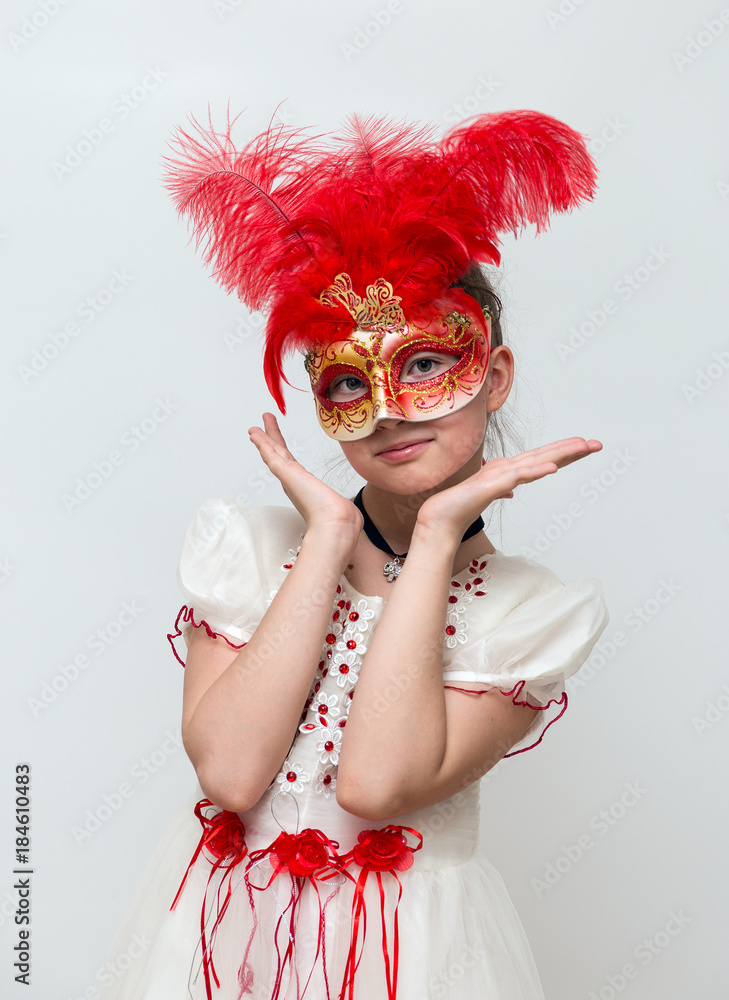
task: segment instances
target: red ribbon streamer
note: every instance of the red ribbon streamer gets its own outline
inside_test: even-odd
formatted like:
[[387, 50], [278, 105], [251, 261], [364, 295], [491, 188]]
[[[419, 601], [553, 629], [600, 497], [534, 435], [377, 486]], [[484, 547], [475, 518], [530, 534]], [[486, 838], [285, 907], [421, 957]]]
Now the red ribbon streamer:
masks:
[[[396, 872], [410, 869], [414, 860], [414, 852], [422, 847], [423, 836], [412, 828], [389, 824], [385, 829], [360, 831], [357, 845], [341, 859], [345, 865], [355, 864], [361, 867], [353, 900], [351, 941], [341, 989], [338, 1000], [344, 1000], [347, 987], [350, 1000], [353, 996], [355, 974], [361, 959], [366, 933], [366, 909], [364, 899], [364, 889], [366, 881], [371, 872], [375, 871], [379, 890], [382, 930], [382, 945], [388, 994], [388, 1000], [396, 1000], [399, 956], [399, 937], [398, 910], [403, 886]], [[393, 948], [392, 977], [390, 971], [390, 959], [388, 951], [384, 888], [381, 877], [384, 872], [390, 872], [398, 881], [398, 895], [393, 918]], [[402, 831], [408, 831], [420, 841], [416, 846], [410, 847]], [[360, 915], [362, 919], [362, 950], [356, 959], [357, 942], [359, 931]]]
[[[200, 922], [203, 969], [208, 1000], [212, 1000], [211, 975], [218, 988], [220, 984], [214, 967], [213, 947], [216, 934], [232, 897], [232, 871], [249, 853], [245, 841], [245, 828], [237, 813], [223, 810], [210, 817], [204, 815], [202, 811], [215, 805], [208, 799], [203, 799], [196, 804], [194, 811], [204, 829], [170, 909], [174, 910], [190, 871], [202, 852], [206, 852], [212, 865], [203, 899]], [[217, 914], [207, 942], [205, 931], [208, 894], [211, 883], [219, 869], [224, 874], [216, 894]], [[227, 883], [225, 901], [220, 905], [220, 894], [226, 879]]]
[[[212, 981], [220, 987], [213, 960], [213, 949], [217, 932], [233, 895], [232, 870], [248, 856], [244, 875], [254, 922], [239, 974], [247, 984], [251, 973], [247, 959], [258, 924], [252, 890], [266, 891], [280, 874], [287, 873], [291, 879], [291, 897], [278, 919], [274, 932], [277, 961], [276, 975], [271, 1000], [279, 1000], [287, 966], [295, 969], [295, 948], [296, 926], [304, 885], [309, 882], [317, 894], [319, 917], [315, 957], [303, 990], [296, 993], [300, 999], [306, 993], [321, 952], [327, 1000], [330, 996], [325, 949], [325, 908], [338, 889], [323, 904], [318, 884], [340, 874], [354, 883], [350, 943], [341, 988], [336, 1000], [353, 1000], [355, 975], [362, 956], [366, 936], [367, 918], [364, 891], [367, 880], [374, 872], [379, 890], [382, 933], [382, 944], [388, 1000], [396, 1000], [399, 957], [398, 909], [402, 893], [402, 884], [397, 873], [409, 869], [414, 861], [414, 852], [422, 848], [423, 836], [415, 829], [396, 825], [361, 831], [356, 845], [345, 855], [338, 854], [339, 845], [319, 830], [308, 828], [297, 834], [282, 833], [267, 847], [250, 853], [246, 847], [244, 825], [237, 814], [223, 810], [208, 818], [203, 811], [214, 806], [210, 800], [202, 799], [195, 807], [195, 813], [203, 827], [203, 832], [171, 907], [175, 907], [191, 870], [203, 852], [212, 864], [202, 904], [200, 923], [204, 973], [207, 1000], [212, 1000]], [[398, 884], [398, 894], [393, 917], [392, 958], [388, 942], [383, 874], [388, 872], [394, 876]], [[217, 913], [212, 929], [206, 938], [206, 913], [211, 882], [219, 870], [224, 874], [216, 893]], [[265, 885], [257, 886], [250, 882], [251, 869], [267, 857], [273, 870]], [[282, 958], [277, 937], [287, 915], [288, 943]], [[411, 847], [404, 836], [407, 831], [420, 842]], [[354, 866], [361, 868], [356, 880], [348, 869]], [[220, 903], [225, 882], [225, 899]], [[361, 929], [361, 949], [357, 956]]]
[[[276, 840], [266, 848], [250, 853], [246, 870], [246, 882], [250, 887], [265, 891], [280, 873], [288, 872], [292, 881], [291, 899], [277, 922], [275, 933], [275, 942], [277, 958], [277, 973], [271, 1000], [278, 1000], [286, 966], [293, 963], [294, 954], [296, 921], [303, 888], [299, 883], [308, 880], [316, 893], [319, 907], [319, 916], [316, 951], [313, 964], [302, 993], [302, 998], [308, 988], [319, 954], [321, 950], [327, 994], [329, 998], [329, 987], [324, 956], [324, 934], [325, 928], [324, 913], [317, 881], [327, 881], [333, 874], [340, 873], [340, 857], [338, 853], [338, 843], [329, 839], [319, 830], [308, 828], [297, 834], [281, 833]], [[249, 875], [251, 868], [267, 856], [274, 870], [265, 886], [251, 886]], [[283, 917], [289, 909], [289, 942], [282, 960], [279, 950], [278, 935]]]

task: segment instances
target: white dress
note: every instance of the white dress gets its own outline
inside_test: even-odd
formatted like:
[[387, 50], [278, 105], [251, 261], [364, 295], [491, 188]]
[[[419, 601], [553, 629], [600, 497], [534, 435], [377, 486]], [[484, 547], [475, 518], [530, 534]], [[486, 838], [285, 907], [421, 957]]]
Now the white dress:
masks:
[[[136, 937], [138, 957], [102, 991], [105, 1000], [178, 1000], [211, 997], [221, 1000], [381, 1000], [539, 1000], [544, 996], [524, 932], [498, 872], [479, 854], [479, 782], [438, 805], [395, 818], [392, 825], [359, 819], [340, 808], [335, 795], [338, 756], [351, 698], [385, 600], [359, 594], [343, 576], [338, 589], [315, 680], [301, 718], [301, 727], [277, 776], [254, 808], [237, 816], [210, 806], [193, 807], [203, 796], [199, 786], [181, 810], [156, 853], [115, 943], [119, 953]], [[495, 553], [474, 562], [452, 580], [444, 638], [444, 684], [477, 681], [535, 709], [535, 723], [512, 754], [537, 745], [547, 728], [566, 708], [564, 680], [581, 666], [608, 621], [598, 582], [580, 577], [565, 587], [550, 570], [526, 559]], [[185, 599], [170, 643], [193, 627], [205, 627], [237, 646], [248, 641], [296, 558], [305, 524], [295, 510], [273, 507], [246, 509], [229, 497], [205, 502], [187, 531], [177, 577]], [[187, 870], [201, 837], [203, 820], [214, 839]], [[301, 868], [287, 869], [286, 847], [298, 846]], [[260, 705], [273, 719], [276, 704]], [[205, 949], [200, 945], [205, 906]], [[188, 870], [173, 911], [169, 909]]]

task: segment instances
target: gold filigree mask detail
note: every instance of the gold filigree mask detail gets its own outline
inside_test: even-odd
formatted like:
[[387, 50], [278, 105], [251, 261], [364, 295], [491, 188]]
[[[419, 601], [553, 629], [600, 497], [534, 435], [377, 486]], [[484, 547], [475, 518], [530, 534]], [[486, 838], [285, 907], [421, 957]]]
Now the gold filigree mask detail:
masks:
[[[344, 305], [359, 327], [347, 338], [328, 344], [313, 344], [304, 360], [311, 381], [319, 421], [327, 436], [340, 441], [353, 441], [373, 433], [379, 420], [389, 418], [422, 421], [436, 418], [460, 409], [474, 397], [485, 381], [490, 349], [490, 314], [482, 312], [475, 301], [458, 290], [437, 300], [443, 310], [432, 318], [409, 323], [389, 282], [382, 278], [367, 287], [364, 299], [355, 294], [349, 275], [342, 274], [319, 296], [324, 305]], [[433, 363], [433, 372], [422, 373], [417, 364]]]
[[367, 286], [364, 299], [359, 297], [353, 288], [351, 277], [346, 273], [339, 273], [333, 283], [320, 294], [319, 299], [323, 305], [332, 307], [338, 305], [345, 307], [360, 329], [394, 329], [402, 327], [406, 324], [405, 317], [400, 306], [400, 297], [394, 295], [392, 285], [383, 278], [379, 278], [375, 283]]

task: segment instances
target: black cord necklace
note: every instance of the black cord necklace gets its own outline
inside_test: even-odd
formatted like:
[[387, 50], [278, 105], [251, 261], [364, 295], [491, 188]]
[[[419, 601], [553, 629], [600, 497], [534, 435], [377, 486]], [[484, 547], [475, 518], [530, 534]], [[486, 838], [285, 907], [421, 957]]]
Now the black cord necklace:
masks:
[[[385, 564], [383, 572], [388, 582], [393, 582], [402, 570], [403, 562], [408, 553], [396, 554], [388, 544], [372, 521], [365, 508], [362, 499], [364, 486], [352, 501], [362, 514], [364, 521], [364, 531], [370, 542], [379, 549], [392, 556], [394, 558]], [[461, 542], [468, 540], [484, 528], [484, 520], [480, 515], [468, 528], [462, 537]]]

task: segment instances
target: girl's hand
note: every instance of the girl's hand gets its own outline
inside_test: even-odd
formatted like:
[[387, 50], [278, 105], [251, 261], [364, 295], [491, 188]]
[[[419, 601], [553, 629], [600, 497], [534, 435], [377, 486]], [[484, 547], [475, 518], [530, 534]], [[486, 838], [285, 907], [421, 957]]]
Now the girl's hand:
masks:
[[256, 447], [263, 461], [280, 482], [287, 496], [306, 522], [307, 528], [324, 529], [330, 533], [334, 530], [354, 545], [361, 531], [363, 523], [362, 515], [350, 500], [344, 498], [305, 469], [290, 453], [278, 425], [276, 417], [270, 413], [263, 413], [264, 429], [256, 426], [249, 429], [250, 440]]
[[516, 486], [539, 480], [563, 467], [602, 449], [602, 442], [575, 437], [545, 445], [510, 458], [495, 458], [485, 463], [479, 472], [460, 483], [434, 495], [424, 502], [418, 514], [418, 523], [425, 527], [446, 531], [458, 542], [470, 524], [496, 499], [513, 497]]

